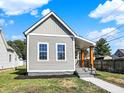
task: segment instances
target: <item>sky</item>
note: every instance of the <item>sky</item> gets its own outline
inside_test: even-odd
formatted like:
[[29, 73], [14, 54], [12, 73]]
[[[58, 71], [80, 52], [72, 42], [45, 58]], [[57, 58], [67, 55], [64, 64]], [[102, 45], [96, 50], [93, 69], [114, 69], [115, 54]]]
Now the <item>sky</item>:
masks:
[[124, 38], [119, 39], [112, 41], [110, 41], [114, 39], [120, 37], [124, 35], [124, 26], [123, 28], [124, 22], [124, 1], [122, 0], [0, 0], [0, 25], [2, 28], [4, 32], [4, 34], [7, 40], [25, 39], [24, 38], [23, 32], [44, 16], [51, 11], [53, 11], [63, 20], [72, 28], [74, 32], [83, 37], [93, 41], [95, 42], [99, 39], [102, 38], [106, 38], [109, 42], [113, 53], [119, 48], [124, 48]]

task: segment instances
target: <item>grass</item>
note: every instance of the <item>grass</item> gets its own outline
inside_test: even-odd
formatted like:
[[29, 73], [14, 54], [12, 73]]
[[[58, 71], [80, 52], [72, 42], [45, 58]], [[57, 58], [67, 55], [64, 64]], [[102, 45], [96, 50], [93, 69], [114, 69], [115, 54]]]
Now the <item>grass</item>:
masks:
[[97, 77], [107, 81], [111, 83], [115, 84], [121, 87], [124, 87], [124, 74], [120, 74], [107, 72], [101, 71], [97, 71]]
[[15, 72], [15, 70], [9, 70], [2, 72], [0, 72], [0, 93], [106, 93], [106, 91], [97, 87], [94, 85], [79, 79], [80, 78], [74, 77], [76, 76], [68, 77], [28, 77], [24, 75], [25, 73], [25, 68], [23, 67], [18, 68]]

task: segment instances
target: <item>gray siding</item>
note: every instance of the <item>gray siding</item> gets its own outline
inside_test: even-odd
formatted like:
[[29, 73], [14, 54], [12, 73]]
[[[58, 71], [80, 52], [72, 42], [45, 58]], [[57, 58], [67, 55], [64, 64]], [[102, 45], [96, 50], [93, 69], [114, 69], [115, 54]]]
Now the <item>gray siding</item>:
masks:
[[[70, 37], [52, 37], [36, 35], [29, 35], [29, 70], [74, 70], [74, 61], [73, 46], [73, 39]], [[38, 42], [45, 42], [49, 43], [49, 61], [45, 62], [47, 61], [43, 62], [44, 61], [38, 61], [37, 56], [38, 56], [37, 54], [38, 50], [37, 52], [38, 48], [37, 50], [38, 47], [37, 46]], [[60, 61], [62, 62], [59, 61], [58, 63], [56, 60], [56, 43], [66, 43], [66, 62], [62, 61], [64, 62]]]
[[62, 35], [73, 35], [59, 22], [57, 22], [59, 21], [52, 16], [51, 16], [47, 19], [32, 31], [31, 33], [44, 34], [49, 34]]

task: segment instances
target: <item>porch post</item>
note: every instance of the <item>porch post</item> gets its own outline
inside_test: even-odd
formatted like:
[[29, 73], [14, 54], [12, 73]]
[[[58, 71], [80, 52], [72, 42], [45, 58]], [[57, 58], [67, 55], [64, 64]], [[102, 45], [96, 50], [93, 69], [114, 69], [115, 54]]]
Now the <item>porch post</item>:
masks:
[[93, 69], [94, 67], [94, 53], [93, 48], [95, 47], [91, 46], [90, 47], [90, 62], [92, 66]]
[[82, 49], [81, 54], [81, 56], [82, 66], [84, 66], [84, 49]]

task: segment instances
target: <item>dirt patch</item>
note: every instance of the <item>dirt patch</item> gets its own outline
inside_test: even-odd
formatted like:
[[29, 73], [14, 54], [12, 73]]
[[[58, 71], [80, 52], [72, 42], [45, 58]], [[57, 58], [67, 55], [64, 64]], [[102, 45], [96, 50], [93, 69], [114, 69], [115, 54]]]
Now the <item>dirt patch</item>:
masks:
[[40, 91], [40, 87], [36, 86], [27, 86], [29, 87], [21, 88], [17, 89], [12, 92], [15, 93], [42, 93], [37, 91]]
[[106, 79], [114, 82], [119, 84], [124, 85], [124, 79], [120, 79], [112, 77], [110, 77], [106, 78]]
[[73, 82], [75, 81], [69, 80], [60, 80], [60, 84], [64, 87], [69, 88], [76, 88], [78, 86]]
[[26, 86], [28, 87], [19, 88], [15, 89], [12, 93], [76, 93], [70, 89], [65, 88], [61, 88], [57, 87], [56, 88], [49, 86]]
[[0, 73], [6, 72], [9, 71], [16, 70], [13, 68], [8, 68], [6, 69], [0, 69]]

